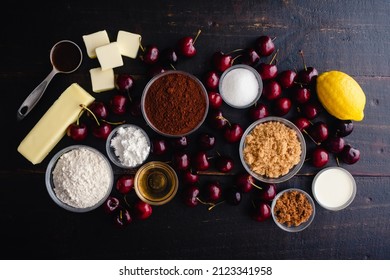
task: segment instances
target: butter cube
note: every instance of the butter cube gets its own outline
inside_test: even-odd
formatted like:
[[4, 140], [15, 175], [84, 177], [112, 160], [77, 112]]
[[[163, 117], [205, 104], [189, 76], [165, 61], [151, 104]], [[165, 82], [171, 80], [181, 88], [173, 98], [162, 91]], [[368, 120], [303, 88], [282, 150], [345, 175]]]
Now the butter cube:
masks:
[[108, 35], [105, 29], [97, 32], [82, 36], [85, 44], [87, 53], [90, 58], [96, 58], [96, 48], [102, 46], [109, 44], [110, 42]]
[[132, 33], [125, 31], [119, 30], [117, 36], [117, 42], [119, 46], [120, 53], [124, 56], [131, 58], [136, 58], [137, 56], [140, 45], [141, 36], [138, 34]]
[[96, 99], [92, 96], [76, 83], [74, 83], [67, 88], [53, 104], [37, 123], [27, 135], [20, 144], [17, 149], [23, 156], [33, 164], [41, 163], [42, 161], [64, 136], [69, 125], [76, 121], [82, 109], [81, 104], [88, 106]]
[[96, 52], [102, 71], [112, 68], [118, 67], [123, 65], [123, 61], [117, 42], [111, 42], [113, 43], [96, 48]]
[[103, 71], [100, 67], [96, 68], [93, 68], [89, 70], [91, 78], [93, 92], [98, 93], [105, 91], [111, 90], [115, 88], [115, 78], [113, 69], [111, 68]]

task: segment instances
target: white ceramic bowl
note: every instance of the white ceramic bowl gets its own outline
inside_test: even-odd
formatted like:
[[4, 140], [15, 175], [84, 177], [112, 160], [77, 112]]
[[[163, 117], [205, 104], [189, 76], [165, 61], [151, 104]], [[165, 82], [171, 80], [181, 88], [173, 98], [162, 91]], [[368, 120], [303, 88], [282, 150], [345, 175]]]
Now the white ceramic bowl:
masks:
[[[114, 128], [109, 135], [106, 141], [106, 151], [109, 158], [116, 166], [126, 169], [133, 168], [135, 168], [143, 164], [149, 156], [151, 148], [151, 144], [150, 139], [146, 132], [140, 127], [136, 125], [132, 124], [123, 124]], [[142, 137], [145, 137], [145, 139], [149, 147], [149, 149], [148, 153], [143, 161], [131, 166], [126, 165], [121, 162], [120, 158], [116, 155], [115, 150], [115, 148], [111, 146], [111, 143], [112, 139], [118, 135], [118, 131], [121, 127], [125, 129], [130, 127], [132, 127], [140, 131], [141, 131]]]
[[[88, 212], [93, 210], [97, 208], [103, 204], [110, 194], [113, 186], [114, 178], [113, 171], [110, 163], [106, 157], [100, 152], [94, 148], [88, 146], [82, 145], [72, 145], [61, 150], [54, 155], [50, 161], [46, 169], [45, 177], [45, 181], [46, 185], [49, 195], [56, 204], [66, 210], [79, 213]], [[106, 165], [109, 175], [109, 181], [106, 192], [103, 197], [92, 206], [84, 208], [78, 208], [65, 203], [58, 198], [54, 190], [55, 186], [53, 180], [53, 171], [60, 157], [65, 154], [76, 149], [86, 149], [96, 154], [101, 157]]]
[[[299, 129], [291, 122], [285, 118], [277, 117], [267, 117], [256, 121], [251, 124], [244, 132], [240, 142], [239, 149], [239, 153], [241, 161], [244, 167], [248, 173], [258, 180], [267, 183], [280, 183], [288, 180], [298, 173], [304, 163], [306, 155], [306, 143], [303, 135]], [[284, 175], [277, 178], [272, 178], [265, 176], [259, 174], [253, 171], [249, 165], [246, 162], [244, 158], [243, 151], [245, 147], [245, 139], [248, 134], [258, 125], [262, 123], [271, 122], [269, 121], [274, 121], [279, 122], [294, 130], [296, 134], [301, 145], [301, 154], [299, 163], [292, 167], [288, 173]]]

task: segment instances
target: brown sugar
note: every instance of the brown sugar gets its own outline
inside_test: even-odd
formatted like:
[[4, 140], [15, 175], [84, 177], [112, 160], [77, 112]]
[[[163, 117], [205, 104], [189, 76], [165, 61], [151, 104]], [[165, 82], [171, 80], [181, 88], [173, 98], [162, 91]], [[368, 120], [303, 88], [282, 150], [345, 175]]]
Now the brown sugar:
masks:
[[258, 124], [245, 138], [245, 147], [243, 151], [244, 159], [252, 171], [260, 175], [269, 177], [270, 178], [277, 178], [286, 174], [300, 161], [300, 157], [302, 152], [301, 145], [296, 132], [281, 122], [273, 121]]
[[279, 197], [275, 203], [274, 214], [278, 222], [282, 224], [285, 224], [289, 227], [294, 226], [298, 226], [305, 222], [309, 219], [313, 212], [313, 208], [310, 202], [305, 194], [295, 190], [293, 190], [284, 193]]

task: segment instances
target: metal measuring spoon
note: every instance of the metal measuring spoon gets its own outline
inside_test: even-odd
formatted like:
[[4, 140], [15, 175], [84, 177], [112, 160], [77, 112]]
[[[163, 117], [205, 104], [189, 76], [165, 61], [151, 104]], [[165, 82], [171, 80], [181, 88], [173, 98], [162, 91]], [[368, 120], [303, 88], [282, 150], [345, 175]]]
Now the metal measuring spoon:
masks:
[[29, 95], [23, 103], [18, 110], [17, 115], [17, 120], [22, 120], [34, 107], [38, 102], [43, 95], [48, 85], [53, 77], [58, 73], [64, 73], [66, 74], [71, 73], [77, 70], [81, 64], [82, 60], [82, 52], [79, 46], [75, 43], [71, 41], [67, 40], [63, 40], [56, 43], [52, 48], [50, 52], [50, 60], [53, 67], [52, 71], [48, 75]]

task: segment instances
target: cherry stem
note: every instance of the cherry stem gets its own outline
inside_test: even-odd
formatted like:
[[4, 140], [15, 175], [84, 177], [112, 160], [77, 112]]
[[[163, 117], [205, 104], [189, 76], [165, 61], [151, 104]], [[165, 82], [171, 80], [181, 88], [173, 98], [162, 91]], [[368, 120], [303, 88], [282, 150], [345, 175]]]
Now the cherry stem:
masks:
[[276, 36], [271, 39], [273, 42], [277, 37]]
[[81, 110], [80, 111], [77, 118], [76, 123], [77, 127], [79, 124], [79, 120], [84, 112], [84, 108]]
[[231, 126], [231, 122], [230, 124], [229, 120], [222, 116], [216, 116], [217, 119], [224, 120], [228, 123], [229, 126]]
[[100, 124], [97, 118], [93, 112], [86, 106], [84, 104], [80, 104], [80, 108], [81, 107], [86, 110], [90, 113], [91, 113], [91, 114], [95, 120], [98, 126], [100, 126]]
[[318, 146], [322, 144], [320, 143], [315, 141], [309, 133], [304, 129], [302, 130], [311, 140], [312, 141]]
[[124, 200], [127, 206], [130, 207], [131, 207], [127, 200], [127, 195], [124, 195]]
[[237, 49], [233, 50], [225, 54], [228, 55], [233, 54], [233, 53], [242, 51], [245, 49]]
[[213, 209], [215, 207], [223, 203], [224, 203], [224, 201], [220, 201], [222, 202], [219, 202], [210, 206], [208, 209], [209, 211]]
[[142, 45], [141, 40], [142, 40], [140, 36], [139, 38], [139, 47], [140, 47], [142, 52], [145, 52], [145, 49]]
[[112, 125], [120, 125], [125, 123], [126, 121], [125, 120], [118, 122], [112, 122], [102, 119], [101, 120], [101, 121]]
[[262, 187], [261, 187], [257, 185], [253, 182], [249, 180], [248, 181], [249, 183], [256, 188], [260, 190], [262, 190]]
[[232, 59], [231, 64], [232, 65], [233, 65], [236, 59], [243, 56], [243, 54], [240, 54], [236, 56]]
[[307, 67], [305, 63], [303, 50], [300, 50], [299, 53], [301, 56], [305, 71], [307, 71]]
[[178, 70], [174, 67], [174, 65], [170, 63], [170, 67], [174, 70]]
[[340, 168], [340, 164], [339, 157], [338, 156], [335, 157], [338, 168], [339, 166]]
[[194, 45], [201, 32], [201, 29], [199, 29], [193, 41], [193, 45]]
[[277, 55], [279, 51], [279, 49], [277, 49], [277, 50], [273, 56], [269, 64], [271, 65], [276, 58]]

